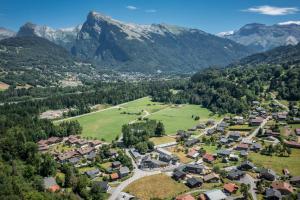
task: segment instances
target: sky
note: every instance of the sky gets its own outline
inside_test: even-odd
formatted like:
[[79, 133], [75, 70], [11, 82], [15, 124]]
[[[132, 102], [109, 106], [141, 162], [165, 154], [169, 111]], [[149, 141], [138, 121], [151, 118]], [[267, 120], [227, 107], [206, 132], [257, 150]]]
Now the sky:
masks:
[[193, 28], [197, 28], [210, 33], [218, 33], [224, 31], [235, 30], [248, 23], [261, 23], [269, 25], [281, 22], [290, 21], [300, 21], [300, 0], [0, 0], [0, 27], [4, 27], [17, 31], [21, 25], [27, 22], [31, 22], [36, 24], [45, 25], [55, 28], [65, 28], [75, 26], [84, 22], [89, 11], [96, 11], [110, 16], [115, 19], [126, 22], [142, 24], [164, 23]]

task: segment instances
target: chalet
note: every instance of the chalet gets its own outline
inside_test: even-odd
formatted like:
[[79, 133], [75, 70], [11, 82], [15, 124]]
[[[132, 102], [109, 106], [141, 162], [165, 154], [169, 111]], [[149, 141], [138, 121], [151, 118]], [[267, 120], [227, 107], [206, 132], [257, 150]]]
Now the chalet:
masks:
[[177, 136], [180, 138], [184, 139], [188, 139], [191, 135], [191, 134], [187, 132], [182, 130], [178, 130], [177, 132]]
[[186, 173], [182, 172], [184, 171], [178, 170], [174, 170], [173, 175], [172, 173], [172, 178], [176, 180], [176, 181], [181, 180], [182, 180], [186, 177]]
[[215, 129], [213, 127], [212, 129], [208, 129], [207, 131], [207, 135], [211, 135], [215, 133]]
[[215, 121], [210, 119], [210, 121], [209, 119], [206, 123], [207, 126], [213, 126], [215, 123]]
[[288, 147], [295, 148], [300, 148], [300, 143], [298, 143], [294, 141], [284, 141], [284, 142]]
[[142, 156], [136, 149], [132, 148], [129, 150], [130, 153], [136, 161], [139, 161], [142, 157]]
[[85, 147], [77, 149], [77, 152], [81, 155], [83, 156], [86, 155], [95, 150], [93, 147]]
[[200, 187], [201, 186], [203, 182], [200, 178], [193, 177], [188, 179], [187, 180], [186, 185], [191, 188]]
[[240, 152], [240, 156], [243, 157], [247, 157], [248, 155], [248, 151], [242, 150]]
[[197, 129], [197, 127], [191, 127], [193, 128], [189, 128], [188, 131], [196, 131]]
[[88, 141], [84, 139], [80, 139], [76, 141], [75, 144], [77, 146], [83, 148], [88, 146]]
[[240, 151], [245, 150], [243, 151], [248, 151], [249, 147], [249, 145], [244, 143], [241, 143], [237, 145], [235, 149], [235, 150]]
[[274, 181], [271, 186], [272, 188], [277, 190], [280, 191], [281, 194], [283, 195], [287, 195], [293, 193], [293, 191], [294, 191], [292, 186], [289, 183], [281, 181]]
[[87, 156], [86, 154], [86, 159], [91, 161], [95, 159], [96, 157], [96, 153], [97, 152], [94, 151], [90, 152]]
[[48, 137], [47, 144], [50, 145], [55, 144], [61, 142], [62, 139], [58, 137], [50, 137], [49, 139]]
[[214, 173], [210, 173], [212, 174], [205, 175], [203, 178], [204, 182], [209, 183], [215, 183], [219, 182], [220, 177], [218, 177], [220, 176]]
[[214, 190], [206, 191], [204, 194], [207, 200], [223, 200], [227, 199], [226, 193], [225, 195], [221, 190], [216, 189]]
[[45, 177], [43, 180], [43, 185], [44, 189], [51, 192], [55, 192], [59, 190], [60, 190], [60, 186], [56, 183], [56, 181], [54, 177]]
[[234, 154], [230, 154], [229, 156], [229, 160], [232, 161], [238, 161], [239, 160], [239, 156]]
[[280, 200], [282, 199], [282, 195], [281, 195], [280, 191], [277, 190], [272, 188], [268, 188], [267, 190], [266, 188], [266, 194], [265, 196], [267, 200]]
[[212, 163], [215, 159], [213, 155], [208, 153], [207, 153], [203, 155], [203, 161], [208, 163]]
[[121, 162], [119, 161], [114, 161], [113, 163], [112, 161], [112, 165], [111, 163], [112, 168], [119, 168], [121, 166]]
[[262, 121], [263, 123], [263, 118], [259, 117], [258, 117], [254, 119], [250, 119], [249, 122], [249, 124], [252, 126], [257, 126], [261, 125]]
[[202, 167], [204, 166], [193, 164], [188, 164], [184, 167], [183, 171], [190, 173], [198, 174], [202, 173], [204, 168]]
[[184, 144], [186, 147], [190, 147], [200, 142], [200, 140], [196, 138], [191, 139], [187, 140]]
[[95, 148], [96, 149], [100, 148], [102, 144], [103, 143], [99, 140], [93, 140], [89, 141], [89, 144], [90, 146]]
[[220, 143], [224, 145], [229, 143], [229, 140], [226, 138], [222, 138], [218, 141], [220, 141]]
[[100, 175], [100, 172], [98, 168], [94, 168], [96, 169], [89, 170], [85, 172], [85, 173], [88, 177], [92, 179]]
[[234, 123], [240, 125], [244, 124], [244, 118], [241, 116], [235, 116], [233, 119]]
[[199, 124], [195, 127], [197, 127], [197, 129], [205, 129], [206, 127], [206, 125], [204, 124]]
[[118, 155], [117, 151], [114, 149], [109, 149], [108, 156], [111, 157], [116, 158]]
[[231, 153], [231, 151], [229, 150], [219, 150], [218, 152], [217, 150], [217, 155], [220, 157], [228, 157]]
[[235, 193], [238, 189], [239, 188], [236, 184], [232, 183], [225, 183], [223, 187], [225, 192], [231, 194]]
[[67, 151], [69, 152], [62, 153], [57, 156], [58, 161], [62, 163], [64, 163], [68, 161], [69, 159], [78, 155], [78, 152], [76, 151]]
[[224, 133], [225, 131], [225, 127], [217, 126], [216, 129], [217, 132]]
[[117, 173], [113, 173], [110, 175], [110, 179], [113, 181], [114, 181], [118, 179], [119, 179], [119, 174]]
[[195, 149], [192, 149], [188, 152], [187, 157], [194, 159], [198, 157], [199, 156], [199, 152]]
[[151, 169], [156, 168], [165, 167], [169, 164], [168, 163], [161, 161], [153, 159], [149, 158], [151, 157], [146, 156], [146, 157], [142, 159], [140, 166], [142, 168], [149, 168]]
[[110, 188], [110, 187], [107, 181], [94, 181], [93, 183], [93, 187], [99, 188], [100, 192], [101, 191], [107, 192]]
[[76, 165], [80, 163], [81, 160], [80, 157], [74, 157], [69, 159], [69, 163], [73, 164], [71, 165]]
[[119, 170], [119, 177], [122, 178], [127, 176], [131, 173], [130, 172], [129, 168], [125, 166], [126, 167], [121, 167]]
[[276, 178], [276, 174], [273, 170], [269, 169], [262, 169], [260, 173], [260, 178], [262, 178], [270, 181], [274, 181]]
[[75, 135], [71, 135], [67, 138], [66, 143], [70, 145], [75, 145], [79, 139], [81, 137], [79, 136]]
[[293, 117], [293, 123], [300, 123], [300, 118], [298, 117]]
[[278, 114], [277, 116], [277, 120], [280, 121], [285, 121], [287, 119], [287, 115], [283, 114]]
[[238, 180], [244, 176], [245, 174], [246, 173], [237, 169], [234, 169], [232, 170], [228, 173], [227, 178], [231, 180]]
[[238, 168], [240, 170], [246, 171], [254, 168], [255, 166], [253, 163], [247, 160], [247, 161], [242, 162]]
[[290, 183], [295, 186], [300, 187], [300, 176], [294, 176], [296, 177], [292, 177], [290, 180]]
[[269, 129], [265, 131], [264, 135], [267, 136], [279, 137], [280, 135], [280, 133], [279, 132], [275, 132]]
[[190, 194], [185, 194], [177, 196], [175, 200], [195, 200], [195, 198]]
[[229, 133], [228, 138], [229, 140], [234, 141], [240, 141], [241, 139], [241, 134], [240, 133], [236, 131], [237, 132], [233, 132]]
[[261, 150], [262, 149], [262, 145], [259, 143], [253, 143], [250, 148], [251, 151], [257, 152]]

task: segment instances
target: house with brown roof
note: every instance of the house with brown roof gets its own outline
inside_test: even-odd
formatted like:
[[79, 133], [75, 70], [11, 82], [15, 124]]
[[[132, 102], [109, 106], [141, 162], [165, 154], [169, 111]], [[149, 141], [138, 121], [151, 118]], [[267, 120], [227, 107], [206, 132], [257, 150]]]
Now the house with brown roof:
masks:
[[236, 184], [232, 183], [226, 183], [226, 185], [225, 183], [223, 187], [225, 191], [226, 192], [230, 194], [235, 193], [238, 189], [239, 188]]
[[78, 155], [78, 152], [76, 151], [71, 151], [63, 153], [62, 153], [57, 156], [57, 158], [59, 161], [59, 162], [63, 163], [68, 161], [69, 159]]
[[292, 193], [294, 192], [292, 191], [294, 191], [292, 186], [289, 183], [281, 181], [274, 181], [271, 186], [272, 186], [272, 188], [277, 190], [281, 192], [280, 193], [283, 195], [286, 195]]
[[195, 200], [195, 198], [190, 194], [182, 194], [184, 195], [177, 196], [176, 199], [177, 200]]
[[77, 149], [77, 152], [81, 155], [83, 156], [86, 155], [95, 150], [94, 147], [83, 147], [85, 148], [81, 148]]
[[96, 149], [100, 148], [102, 144], [103, 143], [99, 140], [93, 140], [89, 141], [89, 144], [90, 146], [95, 148]]
[[119, 174], [117, 173], [113, 173], [110, 175], [110, 179], [114, 181], [115, 180], [119, 179]]
[[203, 178], [203, 181], [207, 183], [215, 183], [219, 182], [220, 177], [219, 176], [218, 174], [212, 173], [207, 175], [206, 174]]
[[194, 159], [198, 157], [199, 156], [199, 152], [195, 149], [192, 149], [188, 152], [187, 157]]
[[235, 149], [235, 150], [240, 151], [245, 150], [246, 152], [249, 148], [249, 145], [244, 143], [241, 143], [237, 145]]
[[207, 153], [202, 156], [204, 157], [202, 157], [204, 162], [211, 163], [215, 160], [215, 157], [211, 154]]
[[259, 117], [252, 119], [249, 120], [249, 124], [252, 126], [258, 126], [263, 122], [263, 118]]

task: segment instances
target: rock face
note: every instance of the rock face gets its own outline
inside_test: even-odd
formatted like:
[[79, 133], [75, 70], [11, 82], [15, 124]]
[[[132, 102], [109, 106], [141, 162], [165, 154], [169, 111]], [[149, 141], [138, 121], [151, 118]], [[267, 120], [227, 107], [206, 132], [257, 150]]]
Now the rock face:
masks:
[[225, 38], [230, 39], [236, 42], [252, 48], [252, 49], [259, 52], [269, 50], [276, 47], [280, 46], [291, 45], [296, 45], [300, 40], [300, 22], [294, 21], [284, 22], [269, 26], [262, 24], [255, 23], [246, 25], [236, 31], [219, 33], [218, 36]]
[[82, 26], [78, 26], [70, 29], [60, 29], [56, 30], [45, 26], [40, 26], [28, 23], [21, 27], [17, 35], [20, 36], [36, 36], [45, 38], [70, 50], [73, 55], [83, 60], [95, 62], [98, 66], [125, 71], [148, 72], [152, 73], [157, 71], [168, 72], [193, 72], [205, 67], [212, 66], [224, 66], [253, 52], [249, 48], [230, 40], [218, 37], [207, 33], [197, 29], [192, 29], [163, 24], [140, 25], [120, 22], [102, 14], [94, 12], [90, 12]]
[[71, 49], [74, 44], [74, 42], [76, 39], [77, 35], [81, 28], [81, 25], [75, 26], [77, 27], [62, 29], [53, 29], [47, 26], [40, 26], [35, 24], [29, 23], [27, 23], [21, 27], [17, 34], [17, 36], [21, 37], [28, 36], [36, 36], [44, 38], [64, 47], [69, 50]]
[[16, 33], [8, 29], [1, 27], [0, 28], [0, 40], [6, 39], [7, 38], [14, 37]]
[[215, 36], [196, 29], [191, 29], [163, 24], [141, 25], [123, 23], [101, 14], [94, 12], [90, 12], [78, 35], [78, 36], [71, 53], [83, 59], [93, 60], [97, 63], [105, 66], [127, 71], [138, 71], [142, 72], [165, 71], [188, 72], [196, 71], [201, 68], [213, 65], [223, 66], [250, 53], [249, 49], [232, 41]]

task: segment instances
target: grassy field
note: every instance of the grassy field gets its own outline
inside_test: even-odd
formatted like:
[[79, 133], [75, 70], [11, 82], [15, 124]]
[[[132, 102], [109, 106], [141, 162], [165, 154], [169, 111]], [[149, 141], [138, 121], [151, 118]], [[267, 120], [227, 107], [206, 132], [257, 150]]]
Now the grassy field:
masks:
[[201, 145], [200, 147], [204, 149], [207, 153], [213, 154], [217, 152], [218, 150], [217, 146], [209, 145]]
[[[199, 106], [193, 105], [186, 105], [174, 106], [174, 105], [152, 102], [150, 97], [146, 97], [139, 99], [123, 104], [118, 107], [113, 107], [79, 116], [65, 119], [64, 120], [78, 120], [81, 125], [83, 129], [82, 136], [101, 139], [105, 139], [107, 141], [111, 141], [121, 134], [121, 129], [122, 125], [133, 121], [149, 113], [148, 118], [153, 119], [160, 120], [164, 123], [167, 134], [175, 134], [177, 130], [182, 129], [187, 129], [199, 123], [199, 121], [195, 121], [192, 117], [192, 115], [196, 116], [200, 116], [200, 121], [204, 121], [208, 119], [218, 119], [221, 117], [215, 116], [210, 116], [211, 112], [208, 110]], [[58, 123], [62, 120], [55, 122]]]
[[134, 195], [135, 196], [139, 199], [144, 200], [150, 200], [151, 198], [164, 199], [168, 199], [173, 197], [188, 190], [188, 189], [184, 184], [176, 182], [173, 179], [166, 175], [162, 174], [157, 174], [159, 175], [154, 175], [146, 177], [145, 177], [134, 182], [125, 188], [124, 191]]
[[156, 137], [150, 138], [150, 142], [151, 140], [155, 145], [166, 144], [164, 143], [176, 142], [176, 139], [172, 137], [168, 136], [165, 136], [161, 137]]
[[275, 170], [278, 174], [282, 174], [282, 169], [284, 168], [288, 168], [288, 169], [293, 176], [300, 176], [300, 153], [300, 149], [292, 149], [292, 154], [288, 157], [266, 156], [256, 153], [250, 153], [249, 158], [251, 158], [256, 165], [261, 166]]
[[198, 116], [200, 117], [200, 121], [206, 121], [209, 119], [213, 119], [217, 120], [221, 118], [221, 117], [214, 115], [213, 117], [212, 114], [209, 110], [196, 105], [180, 105], [178, 106], [172, 106], [155, 113], [148, 118], [153, 119], [154, 119], [162, 121], [164, 123], [167, 135], [168, 134], [176, 134], [176, 131], [180, 129], [187, 130], [185, 129], [191, 128], [196, 125], [199, 124], [199, 121], [195, 121], [192, 117], [193, 116]]

